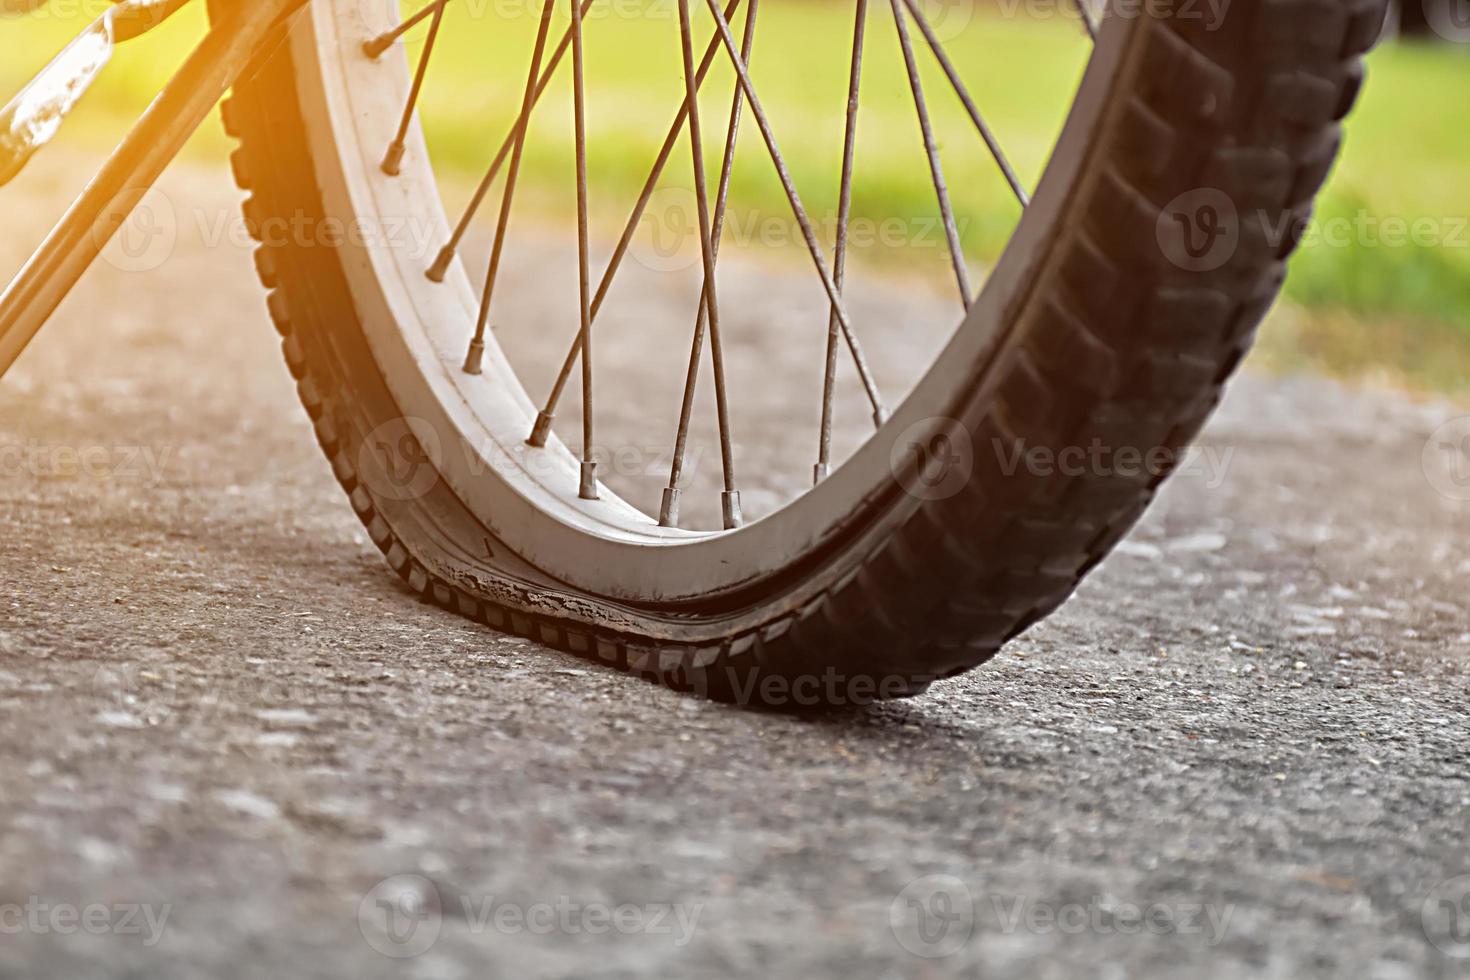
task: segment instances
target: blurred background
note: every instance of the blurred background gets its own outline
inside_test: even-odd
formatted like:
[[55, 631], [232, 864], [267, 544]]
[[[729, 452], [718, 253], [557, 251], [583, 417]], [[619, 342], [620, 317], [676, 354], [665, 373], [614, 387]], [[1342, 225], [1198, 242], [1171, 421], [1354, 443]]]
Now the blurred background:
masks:
[[[1261, 370], [1318, 372], [1362, 383], [1457, 395], [1470, 385], [1470, 190], [1463, 176], [1470, 134], [1450, 113], [1451, 98], [1470, 82], [1470, 21], [1448, 0], [1426, 0], [1391, 16], [1388, 40], [1372, 55], [1366, 92], [1349, 126], [1346, 149], [1293, 265], [1284, 300], [1265, 328], [1253, 364]], [[1090, 49], [1074, 12], [1061, 2], [931, 0], [926, 10], [1027, 187], [1034, 187]], [[595, 247], [604, 254], [625, 218], [680, 97], [674, 0], [629, 0], [594, 7], [588, 19], [589, 143]], [[531, 0], [451, 3], [422, 104], [426, 130], [452, 215], [473, 187], [517, 109], [538, 5]], [[830, 243], [837, 194], [852, 5], [821, 0], [767, 1], [752, 63], [764, 100], [807, 205]], [[934, 199], [917, 134], [903, 63], [889, 23], [870, 28], [854, 198], [854, 220], [873, 232], [854, 241], [852, 262], [875, 275], [954, 296], [942, 236], [934, 226], [885, 236], [881, 222], [894, 215], [933, 215]], [[86, 174], [83, 165], [114, 142], [203, 26], [203, 4], [196, 4], [155, 34], [125, 47], [51, 154], [33, 164], [22, 185], [24, 204], [13, 201], [2, 274], [42, 235]], [[967, 254], [979, 277], [1003, 247], [1020, 211], [916, 33], [915, 39]], [[519, 229], [565, 228], [573, 213], [570, 113], [564, 91], [535, 117], [515, 213]], [[797, 235], [761, 232], [762, 219], [789, 214], [754, 127], [747, 123], [734, 173], [729, 246], [805, 264]], [[13, 91], [105, 5], [105, 0], [59, 0], [26, 16], [6, 18], [0, 90]], [[682, 266], [698, 265], [688, 211], [654, 203], [634, 256], [655, 265], [682, 249]], [[722, 58], [704, 89], [709, 166], [717, 168], [732, 80]], [[217, 125], [203, 128], [187, 157], [215, 168], [231, 147]], [[498, 188], [481, 212], [482, 240], [498, 205]], [[708, 15], [695, 3], [697, 46], [708, 36]], [[670, 167], [671, 182], [688, 185], [686, 157]], [[422, 26], [409, 35], [409, 56], [415, 57], [425, 36]]]
[[[1204, 465], [1178, 475], [1134, 532], [1071, 602], [976, 675], [943, 682], [924, 700], [825, 719], [723, 710], [622, 676], [412, 600], [347, 506], [317, 450], [268, 325], [219, 125], [207, 125], [162, 185], [180, 220], [178, 248], [104, 260], [0, 387], [0, 532], [8, 557], [0, 632], [0, 908], [36, 896], [73, 907], [118, 899], [178, 908], [157, 951], [128, 936], [5, 936], [0, 976], [188, 976], [380, 976], [681, 975], [789, 972], [1048, 977], [1458, 977], [1470, 932], [1465, 760], [1470, 653], [1464, 599], [1470, 470], [1433, 467], [1447, 436], [1469, 433], [1470, 291], [1466, 131], [1457, 102], [1470, 87], [1470, 20], [1448, 6], [1403, 10], [1403, 31], [1376, 51], [1341, 161], [1251, 363], [1202, 442]], [[875, 364], [900, 386], [959, 315], [934, 203], [885, 0], [873, 0], [855, 208], [865, 223], [906, 215], [913, 223], [856, 241], [850, 282]], [[928, 9], [1027, 186], [1033, 186], [1089, 51], [1064, 2], [1000, 0]], [[589, 23], [595, 265], [601, 266], [680, 96], [671, 0], [596, 0], [624, 13]], [[730, 332], [752, 346], [732, 383], [777, 388], [785, 361], [818, 366], [826, 313], [760, 144], [747, 124], [720, 287], [745, 300]], [[437, 880], [450, 897], [709, 904], [691, 961], [670, 943], [472, 931], [463, 916], [445, 916], [442, 944], [414, 964], [379, 957], [359, 916], [405, 870]], [[425, 97], [426, 126], [452, 214], [470, 192], [515, 112], [535, 19], [527, 0], [457, 0]], [[830, 242], [852, 1], [766, 0], [753, 68], [796, 178]], [[572, 330], [571, 119], [564, 86], [535, 124], [511, 234], [515, 291], [498, 332], [540, 352], [526, 385], [539, 398]], [[17, 267], [202, 28], [203, 9], [188, 9], [156, 35], [126, 47], [55, 146], [0, 195], [0, 280]], [[681, 159], [640, 240], [609, 316], [642, 340], [621, 367], [661, 377], [613, 412], [662, 405], [652, 443], [665, 443], [698, 289]], [[924, 50], [918, 52], [976, 282], [1002, 246], [1020, 210]], [[1100, 908], [1237, 908], [1227, 939], [1004, 927], [1025, 909], [1054, 912], [1097, 900]], [[56, 0], [27, 19], [0, 21], [0, 88], [11, 92], [105, 6], [102, 0]], [[932, 959], [893, 925], [920, 884], [948, 875], [979, 922], [958, 959]], [[707, 82], [708, 140], [718, 146], [732, 82], [724, 66]], [[808, 400], [789, 485], [802, 486], [813, 448]], [[498, 191], [465, 251], [481, 274]], [[787, 403], [741, 400], [741, 433], [770, 431], [750, 414]], [[843, 417], [862, 435], [863, 407], [848, 375]], [[745, 484], [751, 514], [784, 487]]]
[[[1366, 92], [1349, 128], [1347, 148], [1319, 208], [1320, 229], [1294, 259], [1285, 305], [1266, 328], [1256, 365], [1284, 370], [1315, 369], [1349, 377], [1456, 393], [1470, 382], [1470, 192], [1463, 177], [1470, 133], [1450, 116], [1451, 98], [1470, 82], [1470, 25], [1454, 16], [1453, 0], [1426, 0], [1394, 18], [1404, 29], [1373, 54]], [[934, 21], [1026, 183], [1033, 186], [1085, 57], [1086, 40], [1064, 5], [950, 2], [930, 10]], [[784, 147], [814, 214], [834, 209], [850, 5], [819, 0], [767, 2], [754, 63]], [[530, 0], [501, 0], [494, 4], [453, 4], [426, 94], [425, 117], [438, 166], [449, 182], [473, 183], [516, 107], [535, 6]], [[592, 165], [601, 198], [624, 214], [668, 120], [678, 69], [676, 46], [639, 44], [648, 16], [593, 15], [588, 44]], [[933, 197], [914, 141], [887, 137], [914, 127], [896, 44], [875, 30], [868, 59], [855, 205], [858, 217], [931, 212]], [[167, 74], [203, 20], [202, 3], [142, 43], [123, 50], [63, 141], [105, 150]], [[976, 140], [946, 140], [944, 152], [968, 253], [982, 263], [994, 259], [1018, 213]], [[0, 90], [12, 92], [106, 4], [101, 0], [60, 0], [25, 17], [6, 19]], [[568, 201], [569, 129], [561, 111], [543, 113], [528, 152], [522, 207], [556, 218]], [[780, 214], [780, 188], [758, 160], [736, 168], [732, 200]], [[933, 75], [926, 78], [939, 132], [960, 132], [958, 106]], [[868, 260], [944, 267], [940, 255], [881, 247]], [[197, 159], [217, 158], [229, 148], [217, 125], [198, 136], [190, 154]], [[727, 104], [729, 88], [717, 74], [706, 87], [713, 106]], [[650, 0], [641, 10], [675, 17], [673, 0]], [[741, 148], [746, 157], [763, 152], [751, 129]], [[724, 110], [714, 110], [707, 128], [717, 143]], [[422, 28], [410, 35], [413, 50], [422, 42]]]

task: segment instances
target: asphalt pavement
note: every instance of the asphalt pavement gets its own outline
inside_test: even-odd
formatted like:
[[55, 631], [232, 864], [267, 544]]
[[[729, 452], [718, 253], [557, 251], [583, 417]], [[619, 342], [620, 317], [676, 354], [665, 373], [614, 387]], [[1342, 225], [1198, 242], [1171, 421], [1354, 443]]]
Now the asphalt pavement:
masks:
[[[646, 976], [1153, 978], [1470, 976], [1470, 615], [1466, 608], [1470, 499], [1464, 408], [1310, 378], [1241, 377], [1192, 460], [1141, 525], [1067, 606], [978, 671], [910, 701], [810, 717], [754, 712], [695, 700], [419, 604], [388, 572], [321, 460], [278, 355], [246, 251], [230, 241], [203, 242], [196, 224], [149, 274], [104, 263], [0, 387], [0, 860], [0, 976], [180, 978]], [[201, 214], [227, 214], [235, 197], [220, 174], [185, 170], [167, 187]]]

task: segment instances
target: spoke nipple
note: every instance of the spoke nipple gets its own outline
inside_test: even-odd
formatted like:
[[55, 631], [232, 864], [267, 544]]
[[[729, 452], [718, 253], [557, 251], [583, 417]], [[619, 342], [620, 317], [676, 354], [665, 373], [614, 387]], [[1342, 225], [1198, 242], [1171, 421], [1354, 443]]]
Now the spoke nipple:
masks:
[[442, 283], [446, 277], [448, 269], [456, 254], [455, 248], [451, 245], [446, 245], [440, 251], [426, 274], [431, 281], [438, 283]]
[[664, 489], [661, 503], [659, 523], [661, 527], [678, 527], [681, 489], [671, 486]]
[[381, 166], [384, 173], [390, 176], [399, 176], [401, 171], [401, 163], [406, 151], [405, 145], [400, 141], [395, 140], [389, 147]]
[[377, 60], [395, 42], [396, 38], [391, 32], [373, 38], [363, 44], [363, 50], [368, 59]]
[[743, 523], [740, 504], [740, 495], [738, 490], [728, 490], [722, 492], [721, 502], [725, 529], [729, 530], [739, 528]]
[[531, 447], [540, 448], [545, 446], [550, 433], [554, 417], [543, 409], [538, 414], [530, 436], [526, 441]]
[[876, 427], [881, 428], [887, 421], [889, 417], [889, 412], [885, 407], [880, 406], [873, 411], [873, 420]]
[[818, 484], [828, 477], [830, 470], [829, 464], [820, 462], [814, 465], [813, 485]]
[[581, 475], [579, 495], [582, 500], [595, 500], [599, 499], [596, 475], [596, 462], [584, 460], [581, 464], [580, 471]]
[[479, 376], [482, 372], [482, 363], [485, 347], [483, 340], [477, 338], [471, 341], [463, 367], [465, 373]]

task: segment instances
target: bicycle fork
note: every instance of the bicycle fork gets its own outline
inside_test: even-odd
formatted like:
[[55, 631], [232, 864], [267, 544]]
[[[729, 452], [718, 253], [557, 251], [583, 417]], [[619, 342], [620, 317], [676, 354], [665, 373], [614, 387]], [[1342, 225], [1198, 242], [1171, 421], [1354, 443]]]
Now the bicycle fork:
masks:
[[[8, 370], [217, 103], [308, 0], [235, 0], [222, 6], [222, 14], [56, 226], [0, 297], [0, 377]], [[50, 140], [66, 115], [109, 60], [113, 45], [145, 33], [192, 0], [124, 0], [90, 26], [0, 113], [0, 184], [12, 177], [39, 148]]]

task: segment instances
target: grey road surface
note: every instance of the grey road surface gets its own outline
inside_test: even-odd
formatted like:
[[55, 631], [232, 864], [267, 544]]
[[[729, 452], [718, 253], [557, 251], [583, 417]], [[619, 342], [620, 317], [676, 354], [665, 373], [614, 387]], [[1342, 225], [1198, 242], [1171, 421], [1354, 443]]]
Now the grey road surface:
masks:
[[[1470, 483], [1463, 438], [1453, 407], [1310, 380], [1240, 379], [1197, 455], [1140, 527], [1067, 606], [980, 671], [905, 703], [805, 717], [733, 709], [690, 699], [420, 605], [388, 574], [319, 457], [276, 351], [245, 251], [227, 242], [206, 248], [194, 226], [150, 276], [104, 264], [0, 388], [0, 977], [295, 978], [614, 976], [943, 977], [1453, 977], [1470, 975], [1470, 614], [1466, 608]], [[207, 171], [176, 178], [170, 193], [206, 214], [227, 214], [234, 196]]]

